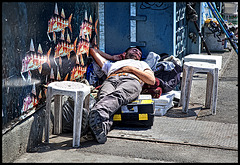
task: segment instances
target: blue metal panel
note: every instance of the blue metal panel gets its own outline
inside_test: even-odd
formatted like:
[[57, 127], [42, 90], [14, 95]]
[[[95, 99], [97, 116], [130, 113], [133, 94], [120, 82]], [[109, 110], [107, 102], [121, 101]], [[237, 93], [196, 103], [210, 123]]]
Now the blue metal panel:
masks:
[[104, 9], [105, 43], [105, 52], [112, 54], [122, 53], [123, 50], [130, 46], [140, 46], [143, 51], [143, 59], [151, 51], [155, 52], [159, 54], [163, 53], [167, 53], [176, 57], [181, 58], [187, 54], [188, 29], [187, 27], [188, 25], [186, 19], [186, 2], [105, 2]]
[[[105, 37], [105, 51], [111, 54], [115, 54], [120, 53], [125, 49], [130, 46], [140, 46], [143, 51], [143, 59], [151, 51], [158, 53], [164, 53], [173, 54], [173, 9], [172, 2], [131, 2], [104, 2], [104, 15]], [[135, 43], [131, 37], [134, 32], [131, 31], [130, 24], [131, 20], [136, 20], [136, 36]], [[130, 9], [133, 3], [136, 3], [136, 15], [131, 15]]]
[[173, 49], [172, 45], [173, 39], [173, 7], [172, 2], [137, 2], [137, 15], [143, 16], [147, 17], [146, 21], [137, 21], [137, 43], [145, 43], [145, 46], [142, 47], [143, 51], [143, 54], [146, 55], [151, 51], [155, 52], [159, 54], [164, 53], [173, 54]]
[[109, 53], [110, 54], [117, 54], [121, 53], [130, 46], [130, 29], [129, 25], [130, 13], [130, 4], [127, 2], [105, 2], [104, 5], [104, 14], [105, 34], [105, 52]]

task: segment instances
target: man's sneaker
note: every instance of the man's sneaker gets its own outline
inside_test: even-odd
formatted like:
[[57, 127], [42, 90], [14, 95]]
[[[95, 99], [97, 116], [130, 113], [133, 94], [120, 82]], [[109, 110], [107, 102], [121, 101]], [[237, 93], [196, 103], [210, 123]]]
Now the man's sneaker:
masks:
[[106, 142], [107, 140], [107, 134], [106, 130], [107, 132], [106, 126], [101, 120], [99, 113], [96, 111], [91, 111], [89, 115], [89, 124], [92, 131], [97, 141], [97, 142], [102, 144]]

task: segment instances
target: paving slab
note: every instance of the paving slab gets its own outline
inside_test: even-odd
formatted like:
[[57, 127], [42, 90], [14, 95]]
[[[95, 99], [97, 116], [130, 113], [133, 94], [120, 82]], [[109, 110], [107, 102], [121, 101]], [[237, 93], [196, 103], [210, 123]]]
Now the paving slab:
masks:
[[238, 150], [238, 124], [221, 123], [215, 122], [206, 121], [190, 120], [182, 118], [178, 118], [158, 117], [155, 116], [153, 125], [151, 129], [135, 128], [121, 128], [119, 127], [109, 132], [108, 136], [111, 137], [133, 139], [140, 140], [153, 141], [175, 143], [201, 146], [206, 147], [210, 147], [226, 149]]

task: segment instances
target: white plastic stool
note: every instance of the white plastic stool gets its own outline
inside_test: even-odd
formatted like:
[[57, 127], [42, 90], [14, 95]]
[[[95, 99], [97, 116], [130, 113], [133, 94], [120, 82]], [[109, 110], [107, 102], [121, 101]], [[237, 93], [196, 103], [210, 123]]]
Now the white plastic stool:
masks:
[[197, 54], [190, 54], [185, 56], [184, 57], [184, 62], [208, 62], [206, 63], [216, 64], [216, 65], [219, 69], [220, 71], [222, 64], [222, 56], [207, 55]]
[[218, 68], [215, 64], [211, 64], [206, 62], [185, 62], [183, 68], [183, 73], [181, 89], [180, 106], [182, 105], [182, 110], [185, 114], [186, 113], [188, 112], [188, 108], [190, 97], [192, 81], [193, 74], [197, 72], [203, 72], [207, 73], [207, 85], [206, 90], [205, 107], [209, 109], [212, 101], [212, 106], [211, 111], [212, 109], [212, 114], [215, 115], [216, 113], [217, 98], [218, 90], [218, 73], [219, 69]]
[[49, 143], [49, 127], [50, 117], [51, 103], [51, 99], [54, 95], [54, 134], [58, 134], [62, 133], [62, 95], [66, 95], [72, 97], [74, 101], [74, 113], [73, 134], [73, 147], [79, 147], [80, 145], [81, 128], [82, 116], [82, 111], [85, 98], [86, 98], [86, 102], [90, 103], [89, 102], [90, 87], [82, 83], [70, 81], [62, 81], [58, 82], [53, 82], [48, 85], [47, 91], [46, 106], [45, 127], [45, 142]]

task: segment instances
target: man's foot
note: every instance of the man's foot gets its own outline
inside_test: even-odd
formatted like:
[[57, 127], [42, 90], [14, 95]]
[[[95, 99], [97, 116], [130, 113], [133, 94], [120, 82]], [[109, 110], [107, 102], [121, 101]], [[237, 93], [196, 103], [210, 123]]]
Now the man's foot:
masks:
[[98, 143], [100, 143], [104, 144], [107, 140], [107, 134], [106, 130], [107, 132], [106, 126], [101, 120], [99, 113], [96, 111], [91, 111], [89, 115], [89, 124], [92, 131]]

